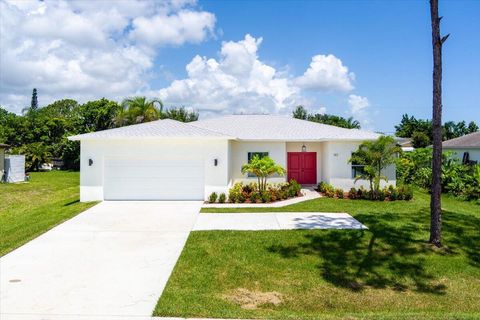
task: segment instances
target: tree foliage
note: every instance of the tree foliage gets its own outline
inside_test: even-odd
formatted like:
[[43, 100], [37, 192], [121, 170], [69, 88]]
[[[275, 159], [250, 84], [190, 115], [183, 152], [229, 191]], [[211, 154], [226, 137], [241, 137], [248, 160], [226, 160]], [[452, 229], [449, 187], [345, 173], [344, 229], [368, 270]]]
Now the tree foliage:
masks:
[[[424, 147], [431, 144], [433, 128], [431, 120], [418, 119], [413, 116], [409, 116], [408, 114], [404, 114], [399, 124], [395, 126], [397, 137], [414, 138], [415, 134], [417, 133], [416, 137], [418, 142], [422, 142], [417, 145], [413, 142], [414, 147], [419, 148]], [[473, 121], [469, 122], [467, 126], [466, 121], [453, 122], [455, 121], [449, 121], [444, 123], [442, 130], [442, 140], [448, 140], [462, 136], [470, 133], [477, 132], [479, 129], [478, 125]], [[428, 143], [424, 144], [427, 140], [425, 137], [428, 137]]]
[[360, 123], [352, 117], [344, 118], [340, 116], [325, 114], [315, 113], [317, 114], [309, 114], [305, 108], [301, 105], [296, 107], [296, 108], [293, 112], [293, 117], [299, 119], [306, 120], [314, 122], [326, 124], [340, 127], [354, 129], [360, 129]]
[[380, 184], [381, 180], [388, 181], [386, 176], [383, 173], [386, 168], [396, 162], [397, 155], [401, 152], [401, 148], [397, 146], [393, 137], [387, 136], [380, 136], [377, 140], [371, 141], [364, 141], [352, 155], [349, 161], [351, 163], [356, 163], [364, 166], [363, 172], [355, 178], [357, 180], [364, 179], [369, 181], [372, 198], [377, 199], [380, 189]]
[[285, 176], [286, 170], [275, 162], [273, 159], [267, 156], [261, 157], [255, 155], [250, 162], [242, 166], [241, 171], [243, 175], [249, 173], [256, 176], [258, 180], [258, 191], [262, 192], [266, 190], [267, 182], [268, 177], [277, 174], [281, 176]]
[[159, 119], [170, 118], [185, 122], [198, 120], [198, 113], [191, 111], [184, 107], [163, 110], [163, 104], [157, 99], [148, 99], [144, 97], [134, 97], [125, 100], [121, 105], [114, 101], [103, 98], [81, 104], [71, 99], [64, 99], [56, 101], [42, 108], [26, 108], [21, 116], [0, 108], [0, 143], [6, 143], [12, 146], [12, 152], [26, 154], [27, 170], [38, 170], [43, 163], [47, 163], [54, 159], [62, 159], [66, 169], [78, 169], [80, 148], [78, 141], [68, 141], [67, 136], [108, 129], [116, 127]]

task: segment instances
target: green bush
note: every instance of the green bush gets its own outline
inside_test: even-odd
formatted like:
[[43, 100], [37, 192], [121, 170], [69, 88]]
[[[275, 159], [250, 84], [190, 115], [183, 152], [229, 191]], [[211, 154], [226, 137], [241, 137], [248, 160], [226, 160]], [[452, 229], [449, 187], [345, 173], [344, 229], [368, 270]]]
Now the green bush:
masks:
[[295, 197], [300, 195], [301, 187], [301, 185], [296, 182], [297, 181], [293, 179], [289, 181], [288, 192], [289, 197]]
[[[229, 189], [229, 195], [228, 197], [230, 202], [234, 203], [238, 203], [243, 202], [245, 201], [244, 197], [242, 193], [242, 183], [235, 183], [233, 187]], [[243, 197], [243, 201], [241, 201], [242, 199]]]
[[217, 193], [213, 192], [212, 192], [209, 197], [209, 202], [211, 203], [215, 203], [217, 199], [218, 195], [217, 197]]
[[353, 187], [349, 189], [348, 195], [349, 199], [356, 199], [357, 197], [357, 190]]
[[267, 203], [271, 201], [271, 195], [269, 191], [267, 190], [266, 190], [261, 193], [261, 199], [263, 203]]
[[325, 193], [326, 189], [326, 188], [328, 185], [326, 182], [322, 181], [318, 184], [317, 189], [318, 191], [322, 193]]
[[218, 198], [218, 202], [221, 203], [225, 203], [226, 199], [226, 197], [225, 193], [221, 193]]
[[262, 199], [260, 193], [258, 191], [254, 191], [251, 195], [250, 197], [250, 201], [253, 203], [256, 203], [261, 202]]
[[336, 189], [335, 190], [335, 195], [338, 197], [336, 198], [343, 199], [344, 197], [344, 193], [343, 189], [338, 188]]

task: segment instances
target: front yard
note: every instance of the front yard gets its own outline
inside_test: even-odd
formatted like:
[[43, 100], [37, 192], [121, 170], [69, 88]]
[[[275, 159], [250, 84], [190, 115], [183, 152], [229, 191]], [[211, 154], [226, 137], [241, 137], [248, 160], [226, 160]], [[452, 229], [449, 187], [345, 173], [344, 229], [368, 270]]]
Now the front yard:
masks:
[[361, 200], [318, 199], [281, 208], [203, 209], [210, 212], [312, 211], [347, 212], [369, 227], [368, 231], [352, 230], [265, 231], [212, 231], [192, 232], [154, 313], [159, 316], [209, 317], [216, 318], [249, 318], [308, 319], [327, 318], [436, 319], [467, 318], [471, 319], [480, 317], [480, 207], [473, 203], [464, 202], [448, 197], [443, 198], [444, 248], [436, 250], [427, 244], [429, 223], [429, 195], [421, 191], [416, 191], [414, 201], [376, 202]]
[[51, 171], [53, 172], [37, 172], [31, 173], [31, 181], [27, 183], [11, 184], [0, 184], [0, 233], [1, 237], [0, 248], [0, 257], [52, 228], [62, 222], [67, 220], [95, 204], [96, 203], [79, 203], [79, 172]]

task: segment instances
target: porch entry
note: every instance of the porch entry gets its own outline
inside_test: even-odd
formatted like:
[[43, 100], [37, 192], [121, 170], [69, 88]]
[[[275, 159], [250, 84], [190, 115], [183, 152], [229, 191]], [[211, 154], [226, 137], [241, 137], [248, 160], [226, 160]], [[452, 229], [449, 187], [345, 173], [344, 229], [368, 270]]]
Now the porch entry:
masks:
[[287, 152], [287, 173], [288, 181], [295, 179], [298, 183], [303, 184], [317, 184], [317, 156], [316, 152]]

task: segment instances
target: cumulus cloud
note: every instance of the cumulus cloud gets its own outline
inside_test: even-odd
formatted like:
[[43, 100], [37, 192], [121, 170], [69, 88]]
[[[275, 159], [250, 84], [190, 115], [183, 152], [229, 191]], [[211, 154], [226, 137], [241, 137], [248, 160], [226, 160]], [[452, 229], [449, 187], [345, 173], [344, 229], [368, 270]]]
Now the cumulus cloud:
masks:
[[186, 67], [187, 78], [173, 81], [170, 86], [162, 89], [158, 92], [161, 99], [168, 103], [189, 105], [201, 110], [221, 112], [256, 112], [260, 113], [271, 112], [280, 112], [300, 101], [299, 88], [293, 85], [289, 79], [272, 67], [259, 60], [257, 52], [263, 38], [255, 38], [247, 34], [244, 39], [237, 42], [229, 41], [222, 44], [219, 60], [196, 55]]
[[[148, 75], [153, 67], [157, 47], [162, 46], [201, 42], [212, 34], [215, 23], [215, 15], [197, 8], [195, 2], [177, 0], [157, 2], [150, 1], [12, 1], [2, 0], [0, 4], [0, 71], [0, 104], [18, 113], [28, 102], [31, 89], [36, 86], [41, 94], [41, 103], [46, 104], [57, 98], [70, 97], [82, 101], [106, 96], [112, 98], [120, 97], [144, 90], [148, 87]], [[21, 96], [25, 97], [23, 104], [19, 104]], [[149, 33], [152, 28], [155, 32], [154, 37]]]
[[366, 109], [370, 107], [370, 103], [367, 97], [363, 97], [358, 95], [352, 94], [350, 94], [348, 98], [349, 112], [352, 116], [361, 122], [363, 128], [364, 127], [368, 127], [370, 123], [367, 114]]
[[314, 89], [334, 91], [350, 91], [354, 88], [353, 83], [355, 77], [354, 73], [350, 72], [346, 66], [344, 66], [341, 60], [330, 53], [329, 55], [316, 55], [313, 57], [309, 67], [302, 76], [298, 77], [295, 82], [299, 86], [306, 89]]

